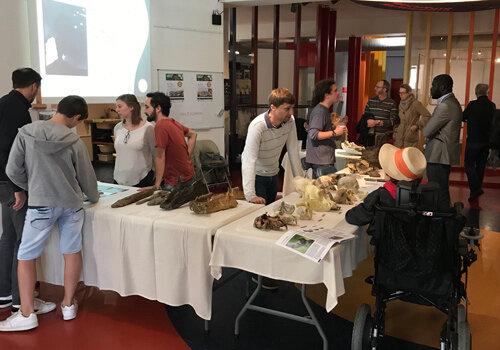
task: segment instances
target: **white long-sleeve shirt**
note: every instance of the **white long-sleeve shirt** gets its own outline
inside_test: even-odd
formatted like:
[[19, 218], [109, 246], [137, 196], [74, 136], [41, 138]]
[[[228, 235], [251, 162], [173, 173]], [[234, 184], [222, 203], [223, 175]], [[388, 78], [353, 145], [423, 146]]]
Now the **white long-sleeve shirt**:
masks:
[[249, 126], [244, 149], [242, 155], [242, 175], [243, 189], [246, 199], [249, 200], [256, 195], [255, 190], [255, 175], [271, 177], [279, 173], [279, 159], [284, 145], [286, 144], [292, 169], [293, 175], [298, 176], [303, 174], [299, 154], [299, 148], [295, 123], [293, 115], [288, 122], [277, 128], [271, 125], [267, 111], [253, 119]]

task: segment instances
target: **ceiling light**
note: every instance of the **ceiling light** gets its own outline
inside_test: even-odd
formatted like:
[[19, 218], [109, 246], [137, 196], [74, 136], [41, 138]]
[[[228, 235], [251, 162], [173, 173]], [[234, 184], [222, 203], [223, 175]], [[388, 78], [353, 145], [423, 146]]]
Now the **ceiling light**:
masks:
[[496, 58], [495, 61], [496, 63], [500, 63], [500, 58]]
[[375, 44], [378, 45], [385, 47], [392, 47], [405, 46], [406, 42], [406, 38], [403, 36], [399, 37], [393, 37], [377, 38], [373, 39]]

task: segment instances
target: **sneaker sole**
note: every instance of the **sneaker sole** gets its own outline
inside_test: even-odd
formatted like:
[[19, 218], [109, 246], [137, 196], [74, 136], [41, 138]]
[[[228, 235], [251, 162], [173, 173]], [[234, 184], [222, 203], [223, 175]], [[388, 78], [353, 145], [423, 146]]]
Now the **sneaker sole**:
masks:
[[48, 313], [54, 311], [56, 308], [56, 304], [53, 304], [53, 306], [49, 308], [48, 308], [45, 310], [39, 310], [35, 311], [35, 314], [40, 315]]
[[63, 315], [63, 320], [65, 321], [69, 321], [74, 319], [78, 316], [75, 314], [74, 316], [70, 317], [68, 317], [64, 316], [64, 313]]
[[[38, 310], [34, 312], [35, 314], [40, 315], [48, 313], [54, 311], [56, 309], [56, 305], [54, 303], [53, 307], [49, 308], [45, 310]], [[16, 310], [11, 310], [11, 314], [14, 314], [19, 311], [19, 308], [14, 309]]]
[[0, 332], [12, 332], [25, 331], [34, 329], [38, 327], [38, 324], [37, 324], [33, 326], [28, 326], [12, 328], [4, 330], [0, 329]]

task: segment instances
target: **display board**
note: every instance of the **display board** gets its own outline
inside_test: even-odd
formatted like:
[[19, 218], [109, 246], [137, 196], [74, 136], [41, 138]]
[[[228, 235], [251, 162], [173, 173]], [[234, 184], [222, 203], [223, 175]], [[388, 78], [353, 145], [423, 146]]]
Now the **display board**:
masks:
[[170, 97], [172, 106], [170, 114], [170, 117], [193, 129], [198, 129], [219, 128], [224, 127], [224, 95], [223, 72], [190, 71], [157, 69], [158, 81], [158, 89]]

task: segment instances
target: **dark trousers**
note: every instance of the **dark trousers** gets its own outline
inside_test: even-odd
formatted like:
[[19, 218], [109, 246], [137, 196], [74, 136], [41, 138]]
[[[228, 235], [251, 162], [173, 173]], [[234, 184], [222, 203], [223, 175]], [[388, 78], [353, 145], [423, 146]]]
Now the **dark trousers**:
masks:
[[278, 180], [278, 175], [272, 176], [262, 176], [256, 175], [255, 183], [255, 187], [256, 195], [265, 199], [266, 200], [266, 204], [270, 204], [276, 200]]
[[[140, 187], [138, 188], [153, 186], [155, 182], [155, 174], [153, 170], [150, 170], [146, 176], [142, 179], [141, 179], [139, 183], [132, 186], [133, 187]], [[118, 184], [116, 180], [113, 180], [115, 184]]]
[[489, 148], [488, 145], [481, 144], [467, 143], [465, 151], [465, 157], [464, 161], [465, 171], [467, 175], [469, 187], [471, 193], [478, 191], [482, 189], [483, 182], [485, 169], [489, 152]]
[[12, 295], [12, 303], [15, 305], [20, 305], [17, 272], [18, 261], [17, 256], [23, 230], [27, 207], [26, 204], [19, 212], [11, 208], [15, 201], [14, 194], [11, 185], [6, 182], [0, 182], [0, 197], [2, 212], [2, 233], [0, 239], [0, 297], [4, 297]]
[[141, 187], [139, 188], [153, 186], [155, 182], [155, 174], [153, 170], [150, 170], [146, 176], [137, 184], [132, 187]]
[[440, 188], [440, 200], [450, 205], [449, 182], [449, 178], [451, 170], [451, 166], [443, 164], [435, 163], [427, 163], [427, 167], [426, 170], [428, 181], [436, 183]]

